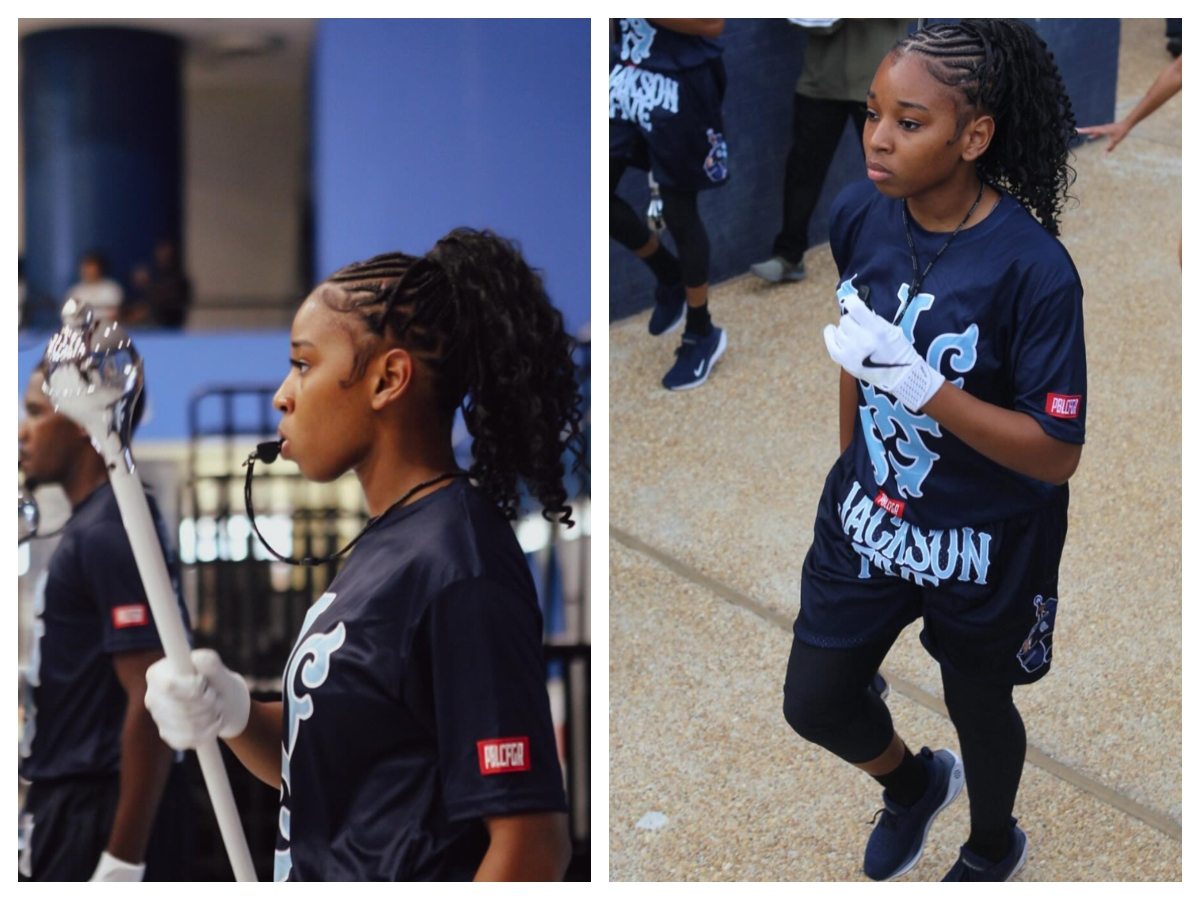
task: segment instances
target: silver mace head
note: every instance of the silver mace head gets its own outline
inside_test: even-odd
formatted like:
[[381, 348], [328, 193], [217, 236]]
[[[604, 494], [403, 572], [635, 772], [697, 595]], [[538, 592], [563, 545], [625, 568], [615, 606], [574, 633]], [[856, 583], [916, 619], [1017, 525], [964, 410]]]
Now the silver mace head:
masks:
[[63, 327], [51, 337], [45, 356], [47, 365], [44, 389], [54, 407], [83, 427], [98, 451], [111, 464], [106, 448], [112, 448], [115, 437], [128, 472], [135, 470], [130, 449], [134, 406], [143, 388], [143, 363], [127, 332], [117, 322], [98, 322], [90, 306], [71, 297], [64, 305], [62, 312]]
[[35, 499], [31, 492], [24, 486], [20, 486], [18, 501], [18, 544], [24, 543], [37, 535], [40, 519], [38, 507]]

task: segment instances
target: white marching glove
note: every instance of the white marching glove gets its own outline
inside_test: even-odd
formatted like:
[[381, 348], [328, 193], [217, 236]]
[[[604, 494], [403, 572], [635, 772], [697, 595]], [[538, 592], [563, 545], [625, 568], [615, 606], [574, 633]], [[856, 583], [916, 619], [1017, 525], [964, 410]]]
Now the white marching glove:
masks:
[[838, 326], [827, 325], [824, 330], [825, 345], [832, 359], [853, 376], [893, 395], [911, 411], [918, 412], [924, 407], [945, 382], [945, 377], [926, 362], [907, 339], [901, 329], [875, 313], [856, 296], [850, 296], [841, 301], [844, 313]]
[[119, 859], [104, 851], [93, 874], [89, 880], [93, 882], [139, 882], [143, 880], [145, 869], [145, 864], [131, 864]]
[[231, 738], [241, 734], [247, 726], [251, 703], [248, 689], [243, 678], [223, 665], [217, 653], [210, 649], [192, 650], [191, 659], [197, 674], [180, 675], [165, 657], [147, 668], [145, 705], [156, 723], [163, 742], [177, 750], [192, 749], [216, 737]]

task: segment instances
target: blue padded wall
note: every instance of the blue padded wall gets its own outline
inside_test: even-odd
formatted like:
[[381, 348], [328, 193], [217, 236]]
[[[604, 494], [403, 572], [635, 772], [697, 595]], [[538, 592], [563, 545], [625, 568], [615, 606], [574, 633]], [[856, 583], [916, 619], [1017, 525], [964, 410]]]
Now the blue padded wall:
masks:
[[589, 24], [587, 20], [400, 20], [351, 21], [329, 20], [318, 24], [313, 75], [313, 176], [316, 276], [321, 277], [346, 263], [389, 250], [422, 253], [454, 226], [486, 227], [520, 242], [530, 263], [544, 271], [548, 290], [572, 331], [590, 320]]

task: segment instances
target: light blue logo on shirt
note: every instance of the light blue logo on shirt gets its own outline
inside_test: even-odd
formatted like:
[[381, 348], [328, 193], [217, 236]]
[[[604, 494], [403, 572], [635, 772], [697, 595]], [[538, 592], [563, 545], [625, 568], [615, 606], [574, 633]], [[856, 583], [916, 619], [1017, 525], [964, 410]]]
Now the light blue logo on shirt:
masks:
[[[335, 601], [336, 593], [326, 593], [308, 610], [300, 633], [305, 636], [294, 648], [285, 668], [284, 686], [287, 696], [287, 717], [282, 760], [281, 779], [282, 783], [279, 831], [289, 848], [275, 852], [274, 880], [286, 881], [293, 866], [290, 851], [290, 810], [285, 802], [290, 791], [290, 759], [298, 740], [301, 722], [312, 717], [315, 708], [311, 692], [320, 687], [329, 676], [332, 655], [344, 644], [346, 633], [345, 624], [340, 622], [327, 633], [307, 634], [316, 620]], [[309, 689], [302, 693], [300, 687]]]

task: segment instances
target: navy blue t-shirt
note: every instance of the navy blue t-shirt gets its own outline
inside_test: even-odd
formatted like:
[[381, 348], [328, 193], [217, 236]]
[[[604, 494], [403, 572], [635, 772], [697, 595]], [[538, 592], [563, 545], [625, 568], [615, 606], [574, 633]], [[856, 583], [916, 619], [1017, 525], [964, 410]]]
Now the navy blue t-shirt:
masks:
[[[22, 675], [23, 722], [19, 769], [22, 778], [35, 781], [73, 776], [113, 774], [120, 770], [120, 736], [128, 700], [113, 669], [112, 655], [161, 647], [139, 572], [111, 485], [106, 482], [75, 507], [35, 592], [34, 631], [30, 661]], [[178, 597], [177, 566], [156, 504], [149, 498], [152, 515]], [[180, 602], [186, 628], [186, 611]]]
[[610, 65], [624, 64], [658, 72], [677, 72], [696, 67], [721, 56], [723, 48], [717, 41], [697, 35], [690, 35], [655, 26], [643, 18], [618, 19], [616, 40], [610, 47]]
[[[847, 186], [836, 199], [831, 214], [831, 247], [839, 273], [839, 297], [857, 290], [876, 313], [900, 326], [929, 364], [962, 389], [985, 402], [1031, 415], [1047, 435], [1070, 444], [1085, 442], [1086, 378], [1081, 280], [1065, 248], [1010, 196], [1003, 194], [997, 207], [981, 223], [962, 231], [931, 269], [914, 301], [907, 302], [913, 269], [902, 217], [902, 201], [884, 196], [867, 180]], [[998, 521], [1045, 505], [1065, 486], [1054, 486], [1020, 474], [982, 456], [926, 415], [911, 412], [889, 394], [859, 381], [859, 416], [849, 451], [860, 490], [877, 505], [910, 525], [935, 529]], [[950, 235], [925, 231], [908, 216], [921, 272]]]
[[489, 843], [483, 817], [566, 809], [543, 666], [542, 621], [529, 568], [511, 527], [491, 502], [462, 478], [411, 504], [391, 511], [363, 537], [326, 592], [309, 611], [284, 673], [283, 781], [275, 871], [276, 880], [463, 880], [473, 878]]

